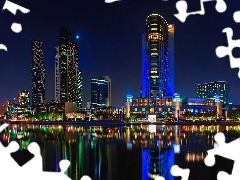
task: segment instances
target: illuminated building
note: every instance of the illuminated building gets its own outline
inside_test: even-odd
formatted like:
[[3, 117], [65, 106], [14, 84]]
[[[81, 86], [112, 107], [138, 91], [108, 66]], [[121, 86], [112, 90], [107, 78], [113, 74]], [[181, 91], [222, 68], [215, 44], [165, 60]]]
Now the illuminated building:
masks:
[[109, 76], [103, 76], [103, 77], [107, 82], [107, 88], [108, 86], [107, 95], [106, 102], [106, 106], [111, 106], [112, 105], [111, 102], [111, 80]]
[[83, 95], [83, 91], [82, 86], [83, 88], [82, 83], [82, 71], [78, 70], [77, 81], [77, 87], [78, 85], [77, 90], [77, 95], [78, 95], [76, 103], [81, 106], [78, 107], [80, 108], [82, 107]]
[[14, 100], [10, 100], [5, 103], [2, 108], [3, 115], [5, 115], [9, 118], [18, 118], [18, 117], [22, 118], [27, 117], [31, 114], [32, 114], [32, 110], [30, 106], [30, 95], [29, 91], [25, 90], [20, 90], [18, 95], [16, 99], [15, 97]]
[[43, 61], [43, 45], [42, 41], [36, 40], [32, 40], [31, 44], [32, 50], [32, 62], [31, 66], [32, 82], [32, 103], [33, 107], [40, 103], [44, 103], [45, 101], [45, 71]]
[[107, 76], [102, 76], [104, 77], [92, 78], [91, 81], [91, 103], [92, 107], [96, 108], [101, 107], [106, 107], [111, 105], [111, 79]]
[[59, 63], [60, 57], [59, 50], [59, 46], [57, 47], [55, 47], [55, 101], [59, 101], [60, 103], [60, 64], [59, 66], [60, 61]]
[[30, 95], [29, 91], [25, 90], [21, 90], [20, 89], [19, 94], [17, 98], [18, 103], [21, 105], [28, 106], [30, 106]]
[[[223, 111], [222, 105], [219, 101], [217, 97], [214, 98], [198, 99], [189, 98], [187, 104], [182, 104], [180, 100], [180, 95], [176, 93], [174, 97], [165, 97], [167, 96], [160, 98], [134, 98], [132, 102], [132, 105], [130, 105], [130, 113], [129, 110], [128, 113], [136, 115], [137, 118], [143, 119], [148, 117], [148, 115], [155, 114], [158, 121], [166, 117], [172, 117], [176, 119], [180, 118], [184, 117], [183, 116], [186, 112], [190, 112], [194, 114], [201, 114], [206, 113], [212, 111], [217, 111], [218, 116], [222, 117], [222, 109]], [[126, 105], [126, 111], [127, 109], [128, 111], [127, 106]]]
[[230, 102], [230, 90], [229, 83], [225, 81], [218, 81], [216, 82], [211, 82], [202, 84], [198, 84], [196, 90], [197, 91], [196, 96], [199, 98], [215, 98], [215, 96], [218, 96], [221, 103], [222, 102], [224, 104], [229, 104]]
[[147, 33], [142, 35], [142, 93], [143, 97], [153, 97], [174, 96], [174, 25], [168, 23], [161, 15], [157, 14], [152, 14], [147, 17], [146, 21], [146, 25]]
[[130, 117], [130, 107], [132, 104], [133, 96], [129, 95], [127, 96], [127, 100], [125, 104], [126, 114], [125, 113], [127, 119], [128, 118]]
[[79, 71], [78, 66], [78, 44], [73, 35], [69, 30], [64, 27], [60, 27], [60, 46], [55, 48], [55, 100], [60, 101], [64, 105], [66, 101], [67, 102], [77, 103], [79, 109], [82, 105], [82, 73]]

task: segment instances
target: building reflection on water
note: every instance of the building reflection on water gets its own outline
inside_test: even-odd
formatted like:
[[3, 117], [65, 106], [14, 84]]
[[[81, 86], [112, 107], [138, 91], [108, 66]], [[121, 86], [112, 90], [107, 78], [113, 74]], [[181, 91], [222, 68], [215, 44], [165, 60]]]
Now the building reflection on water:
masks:
[[126, 176], [121, 175], [125, 173], [129, 174], [129, 177], [134, 176], [139, 177], [143, 180], [148, 180], [153, 179], [159, 175], [164, 177], [168, 180], [174, 180], [170, 173], [171, 166], [179, 162], [175, 159], [179, 154], [183, 154], [185, 158], [185, 162], [194, 162], [203, 161], [207, 150], [213, 148], [214, 136], [217, 132], [224, 132], [228, 142], [235, 138], [239, 137], [240, 126], [175, 126], [153, 125], [147, 125], [119, 127], [90, 127], [70, 126], [26, 125], [12, 125], [2, 132], [0, 137], [2, 142], [8, 143], [13, 140], [17, 140], [20, 145], [21, 149], [27, 149], [28, 145], [34, 141], [38, 143], [41, 149], [41, 153], [43, 158], [43, 169], [49, 171], [60, 171], [59, 166], [59, 162], [63, 159], [68, 159], [72, 164], [66, 173], [74, 180], [78, 180], [84, 175], [88, 175], [95, 180], [109, 179], [107, 180], [126, 179]]

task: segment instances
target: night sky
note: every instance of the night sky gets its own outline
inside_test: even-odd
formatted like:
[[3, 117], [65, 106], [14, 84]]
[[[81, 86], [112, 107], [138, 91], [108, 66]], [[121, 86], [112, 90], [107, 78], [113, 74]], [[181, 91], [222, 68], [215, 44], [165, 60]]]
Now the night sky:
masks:
[[[38, 39], [43, 41], [44, 49], [44, 63], [46, 70], [46, 101], [54, 100], [54, 47], [59, 45], [59, 29], [62, 24], [71, 30], [74, 34], [79, 35], [79, 67], [83, 73], [83, 106], [86, 107], [86, 102], [90, 100], [90, 81], [92, 77], [107, 75], [112, 79], [112, 104], [117, 106], [124, 105], [126, 94], [131, 93], [136, 97], [141, 87], [141, 35], [146, 31], [145, 26], [145, 21], [147, 16], [153, 13], [161, 14], [168, 22], [175, 24], [175, 89], [181, 96], [196, 97], [196, 84], [221, 80], [230, 82], [230, 102], [240, 104], [240, 81], [237, 75], [239, 69], [231, 69], [229, 63], [229, 57], [218, 58], [215, 53], [215, 48], [221, 45], [227, 46], [226, 34], [221, 31], [226, 27], [231, 27], [234, 31], [233, 39], [240, 39], [240, 24], [235, 23], [232, 16], [235, 11], [240, 10], [240, 0], [226, 0], [227, 6], [226, 12], [222, 13], [218, 13], [215, 9], [216, 1], [205, 3], [205, 16], [199, 15], [189, 16], [185, 23], [181, 23], [173, 14], [178, 13], [175, 6], [176, 0], [170, 0], [166, 1], [158, 0], [124, 0], [109, 4], [104, 3], [104, 0], [14, 0], [11, 1], [24, 7], [30, 9], [30, 13], [24, 14], [18, 11], [16, 17], [7, 10], [2, 11], [0, 18], [0, 43], [4, 44], [8, 47], [8, 52], [0, 50], [1, 71], [0, 72], [0, 104], [16, 97], [20, 89], [25, 89], [31, 91], [31, 39]], [[188, 11], [195, 11], [200, 10], [200, 0], [187, 0], [189, 6]], [[21, 23], [23, 27], [23, 31], [19, 34], [12, 32], [10, 27], [13, 22]], [[235, 48], [232, 53], [236, 57], [240, 57], [240, 52], [239, 48]], [[3, 7], [5, 1], [1, 0], [0, 7]]]

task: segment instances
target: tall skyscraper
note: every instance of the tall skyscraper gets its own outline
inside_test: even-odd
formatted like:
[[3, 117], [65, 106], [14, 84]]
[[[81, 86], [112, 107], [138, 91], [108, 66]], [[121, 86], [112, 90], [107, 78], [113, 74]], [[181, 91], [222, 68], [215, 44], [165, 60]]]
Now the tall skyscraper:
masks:
[[106, 106], [111, 106], [112, 104], [111, 105], [112, 102], [111, 93], [112, 95], [111, 90], [111, 80], [109, 76], [103, 76], [103, 77], [107, 82], [108, 85], [106, 86], [108, 87], [107, 94], [107, 98], [105, 98]]
[[55, 48], [55, 100], [59, 101], [63, 103], [68, 102], [77, 103], [79, 109], [82, 105], [82, 74], [80, 70], [79, 72], [78, 65], [78, 44], [76, 40], [71, 31], [64, 27], [60, 27], [60, 46]]
[[61, 102], [60, 101], [60, 55], [59, 46], [57, 47], [55, 47], [55, 101]]
[[111, 106], [111, 79], [108, 77], [110, 76], [102, 76], [104, 77], [92, 78], [91, 81], [91, 103], [92, 107], [104, 107]]
[[45, 71], [43, 61], [43, 45], [42, 41], [36, 40], [32, 40], [31, 44], [32, 50], [32, 62], [31, 66], [32, 82], [32, 104], [35, 108], [37, 104], [46, 102], [45, 101]]
[[228, 82], [224, 81], [218, 81], [216, 82], [212, 82], [200, 84], [198, 84], [196, 89], [197, 93], [196, 94], [197, 98], [219, 98], [220, 102], [226, 104], [230, 103], [230, 87]]
[[78, 70], [77, 79], [77, 87], [78, 85], [77, 90], [77, 96], [78, 94], [77, 102], [80, 106], [81, 108], [82, 106], [82, 101], [83, 95], [83, 91], [82, 86], [83, 88], [82, 83], [82, 71]]
[[147, 17], [146, 22], [146, 33], [142, 35], [142, 97], [153, 97], [174, 96], [174, 25], [168, 23], [161, 15], [157, 14], [152, 14]]

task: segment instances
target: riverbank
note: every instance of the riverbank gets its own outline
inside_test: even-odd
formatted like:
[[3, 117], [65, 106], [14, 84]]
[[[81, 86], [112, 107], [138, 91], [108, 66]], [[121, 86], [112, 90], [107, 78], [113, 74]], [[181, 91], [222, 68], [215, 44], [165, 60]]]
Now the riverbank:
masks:
[[[103, 121], [47, 121], [43, 122], [39, 121], [34, 121], [30, 122], [24, 121], [18, 122], [20, 121], [4, 121], [10, 124], [23, 124], [50, 125], [70, 125], [89, 126], [120, 126], [139, 125], [229, 125], [240, 125], [240, 122], [203, 122], [205, 121], [199, 122], [166, 122], [162, 121], [154, 122], [125, 122], [117, 120], [107, 120]], [[0, 123], [4, 123], [3, 121]]]

